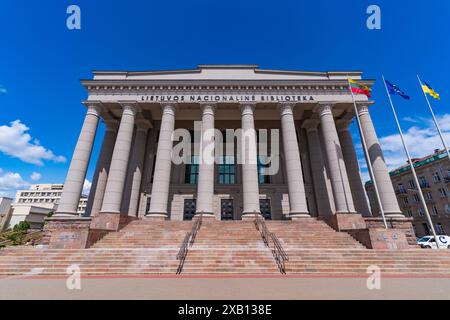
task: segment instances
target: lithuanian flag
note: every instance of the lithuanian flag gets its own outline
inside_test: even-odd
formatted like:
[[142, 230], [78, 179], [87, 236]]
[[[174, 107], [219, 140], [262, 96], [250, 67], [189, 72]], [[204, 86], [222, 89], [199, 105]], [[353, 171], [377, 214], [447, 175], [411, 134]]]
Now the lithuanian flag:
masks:
[[422, 87], [423, 91], [427, 94], [428, 94], [434, 98], [438, 100], [440, 100], [440, 96], [427, 82], [423, 82]]
[[350, 88], [353, 93], [361, 94], [366, 95], [369, 99], [371, 96], [371, 91], [372, 89], [365, 85], [359, 83], [349, 78], [348, 80]]

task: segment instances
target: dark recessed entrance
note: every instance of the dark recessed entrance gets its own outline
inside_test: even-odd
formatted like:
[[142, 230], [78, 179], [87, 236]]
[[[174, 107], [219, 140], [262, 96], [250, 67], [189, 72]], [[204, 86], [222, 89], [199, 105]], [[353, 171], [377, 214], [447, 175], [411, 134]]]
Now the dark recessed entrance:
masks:
[[222, 199], [221, 202], [221, 220], [226, 220], [224, 221], [230, 220], [234, 220], [234, 203], [233, 199]]

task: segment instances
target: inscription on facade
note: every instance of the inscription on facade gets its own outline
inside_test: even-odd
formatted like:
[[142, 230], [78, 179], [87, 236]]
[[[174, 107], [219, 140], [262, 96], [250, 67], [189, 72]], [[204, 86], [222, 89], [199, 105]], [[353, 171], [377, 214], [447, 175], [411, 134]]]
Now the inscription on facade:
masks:
[[195, 103], [204, 102], [229, 102], [233, 103], [240, 102], [275, 102], [273, 103], [282, 102], [310, 102], [315, 101], [314, 97], [310, 95], [142, 95], [140, 99], [141, 101], [156, 102], [174, 102], [187, 103], [191, 102]]

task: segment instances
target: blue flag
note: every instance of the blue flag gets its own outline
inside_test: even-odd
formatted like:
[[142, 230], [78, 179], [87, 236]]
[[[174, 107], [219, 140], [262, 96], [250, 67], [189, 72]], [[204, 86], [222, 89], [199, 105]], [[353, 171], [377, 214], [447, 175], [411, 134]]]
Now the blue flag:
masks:
[[410, 96], [409, 96], [397, 86], [396, 85], [389, 82], [390, 81], [385, 80], [388, 90], [391, 95], [399, 95], [403, 98], [409, 100], [410, 100]]

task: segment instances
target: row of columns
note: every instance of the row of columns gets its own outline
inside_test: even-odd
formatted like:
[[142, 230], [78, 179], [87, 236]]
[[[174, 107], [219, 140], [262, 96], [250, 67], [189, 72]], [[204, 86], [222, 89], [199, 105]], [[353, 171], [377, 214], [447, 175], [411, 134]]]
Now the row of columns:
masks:
[[[332, 111], [332, 104], [319, 104], [315, 110], [319, 119], [305, 121], [302, 127], [306, 129], [311, 160], [311, 166], [319, 214], [331, 214], [333, 206], [336, 213], [359, 213], [371, 215], [364, 189], [360, 177], [356, 154], [347, 123], [336, 126]], [[132, 215], [136, 215], [141, 185], [145, 144], [147, 132], [151, 125], [146, 121], [136, 121], [138, 106], [134, 103], [122, 103], [122, 116], [119, 124], [114, 121], [106, 121], [106, 131], [95, 173], [87, 210], [94, 216], [100, 213], [113, 213], [128, 212]], [[57, 213], [75, 215], [83, 185], [101, 112], [101, 104], [90, 102], [87, 105], [88, 110], [71, 163]], [[293, 112], [293, 105], [285, 104], [279, 106], [285, 160], [290, 206], [291, 217], [309, 217], [304, 184], [298, 140]], [[167, 213], [171, 168], [172, 134], [174, 130], [176, 109], [175, 105], [163, 105], [161, 124], [154, 173], [149, 215], [167, 217]], [[259, 189], [257, 163], [257, 145], [254, 121], [254, 104], [242, 104], [241, 109], [243, 160], [243, 214], [260, 214], [259, 201]], [[372, 122], [366, 106], [360, 106], [359, 111], [362, 128], [366, 138], [370, 156], [385, 212], [389, 214], [401, 214]], [[214, 162], [201, 160], [199, 168], [197, 206], [197, 213], [213, 215], [214, 178]], [[204, 104], [202, 108], [202, 123], [201, 146], [202, 155], [214, 150], [214, 133], [215, 110], [214, 105]], [[332, 195], [328, 195], [326, 179], [328, 174], [331, 183]], [[133, 139], [133, 135], [135, 124], [137, 128]], [[130, 159], [130, 153], [132, 146], [134, 150]], [[323, 139], [323, 150], [319, 138]], [[129, 168], [130, 176], [126, 177]]]

